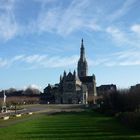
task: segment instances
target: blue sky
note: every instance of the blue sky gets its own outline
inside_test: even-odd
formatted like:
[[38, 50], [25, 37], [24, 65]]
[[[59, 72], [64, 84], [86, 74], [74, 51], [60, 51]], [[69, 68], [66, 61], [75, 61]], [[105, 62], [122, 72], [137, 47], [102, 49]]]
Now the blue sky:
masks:
[[140, 13], [140, 0], [119, 0], [115, 1], [111, 0], [27, 0], [0, 0], [0, 88], [3, 89], [12, 87], [19, 88], [23, 88], [32, 85], [40, 87], [42, 89], [49, 83], [53, 84], [59, 81], [59, 76], [65, 70], [68, 72], [76, 69], [80, 51], [81, 38], [83, 38], [89, 67], [89, 75], [96, 74], [97, 86], [104, 84], [115, 84], [120, 88], [128, 87], [135, 84], [140, 83]]

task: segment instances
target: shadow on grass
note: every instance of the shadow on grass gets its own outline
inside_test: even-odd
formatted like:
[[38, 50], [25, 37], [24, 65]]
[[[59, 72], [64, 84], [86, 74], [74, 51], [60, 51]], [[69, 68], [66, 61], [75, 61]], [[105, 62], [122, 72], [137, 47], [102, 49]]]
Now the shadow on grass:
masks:
[[101, 115], [94, 112], [62, 112], [60, 113], [56, 113], [48, 117], [44, 116], [44, 118], [38, 122], [33, 125], [35, 129], [30, 131], [21, 133], [23, 135], [23, 139], [48, 139], [46, 140], [53, 139], [62, 139], [83, 140], [83, 139], [87, 140], [92, 139], [97, 140], [95, 139], [105, 140], [105, 139], [109, 140], [114, 139], [118, 140], [125, 139], [129, 140], [129, 139], [133, 140], [134, 139], [140, 139], [140, 133], [132, 129], [127, 128], [123, 126], [113, 118]]
[[103, 140], [110, 140], [114, 139], [119, 140], [124, 139], [128, 140], [131, 139], [129, 140], [137, 139], [139, 140], [140, 138], [140, 137], [131, 135], [131, 136], [111, 134], [104, 134], [106, 133], [101, 134], [95, 133], [97, 134], [93, 133], [70, 133], [69, 131], [68, 135], [66, 132], [66, 134], [62, 133], [64, 134], [58, 133], [54, 133], [50, 134], [52, 133], [48, 134], [38, 132], [40, 133], [38, 134], [33, 133], [29, 134], [27, 132], [26, 137], [22, 138], [25, 139], [39, 139], [46, 138], [47, 140], [54, 139], [59, 139], [59, 138], [63, 139], [67, 140], [65, 139], [70, 139], [75, 140], [79, 139], [83, 140], [83, 139], [87, 140], [91, 139], [93, 140], [94, 138], [94, 140], [98, 139]]

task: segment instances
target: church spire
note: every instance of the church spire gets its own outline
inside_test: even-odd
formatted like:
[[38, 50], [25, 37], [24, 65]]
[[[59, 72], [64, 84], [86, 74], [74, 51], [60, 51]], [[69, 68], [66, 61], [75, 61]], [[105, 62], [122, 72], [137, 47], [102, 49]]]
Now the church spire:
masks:
[[83, 39], [82, 37], [81, 44], [81, 49], [80, 54], [80, 58], [83, 62], [85, 59], [85, 50], [83, 40]]
[[82, 77], [87, 76], [88, 71], [88, 67], [85, 55], [85, 50], [83, 40], [83, 39], [82, 37], [81, 43], [80, 54], [80, 58], [78, 62], [77, 73], [78, 71], [78, 77]]
[[84, 48], [83, 41], [83, 37], [81, 41], [81, 46], [83, 46]]

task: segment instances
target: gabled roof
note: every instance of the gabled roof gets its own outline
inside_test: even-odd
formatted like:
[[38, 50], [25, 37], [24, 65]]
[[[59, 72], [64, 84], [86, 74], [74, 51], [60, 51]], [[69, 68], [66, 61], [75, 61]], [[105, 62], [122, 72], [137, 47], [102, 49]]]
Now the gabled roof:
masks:
[[70, 71], [67, 76], [68, 77], [73, 77], [73, 75]]

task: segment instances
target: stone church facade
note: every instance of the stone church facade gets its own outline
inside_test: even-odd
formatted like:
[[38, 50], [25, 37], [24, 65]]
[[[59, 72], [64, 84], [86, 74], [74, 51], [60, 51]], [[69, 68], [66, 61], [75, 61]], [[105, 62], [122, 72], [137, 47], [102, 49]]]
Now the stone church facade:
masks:
[[96, 93], [96, 79], [94, 73], [92, 76], [88, 76], [88, 64], [85, 55], [85, 50], [83, 40], [82, 38], [80, 52], [80, 56], [77, 67], [77, 74], [76, 71], [67, 73], [64, 71], [63, 75], [60, 76], [60, 80], [58, 84], [52, 85], [48, 84], [48, 86], [44, 89], [44, 93], [43, 95], [45, 100], [50, 103], [63, 104], [87, 104], [91, 99], [95, 104], [95, 101], [94, 100], [97, 94]]

